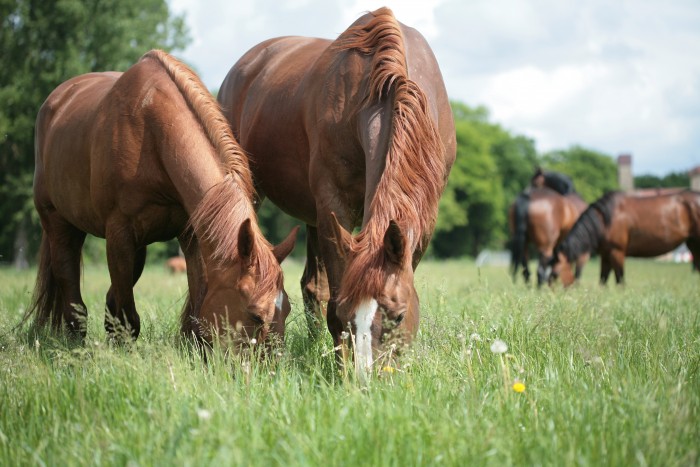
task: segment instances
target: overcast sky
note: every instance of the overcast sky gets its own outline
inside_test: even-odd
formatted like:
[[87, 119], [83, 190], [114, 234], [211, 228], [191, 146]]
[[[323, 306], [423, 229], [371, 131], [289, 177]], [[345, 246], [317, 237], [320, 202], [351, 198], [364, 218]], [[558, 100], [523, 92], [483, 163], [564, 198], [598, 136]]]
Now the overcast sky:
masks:
[[439, 62], [450, 98], [473, 106], [484, 105], [491, 111], [491, 119], [513, 132], [534, 138], [540, 152], [578, 144], [613, 155], [632, 153], [634, 174], [651, 173], [659, 175], [700, 166], [700, 0], [560, 0], [544, 1], [500, 0], [421, 0], [417, 1], [319, 0], [168, 0], [174, 13], [185, 13], [193, 42], [179, 56], [195, 67], [209, 89], [218, 89], [229, 69], [247, 49], [268, 38], [284, 35], [298, 35], [335, 38], [365, 11], [388, 5], [400, 21], [419, 30], [427, 38]]

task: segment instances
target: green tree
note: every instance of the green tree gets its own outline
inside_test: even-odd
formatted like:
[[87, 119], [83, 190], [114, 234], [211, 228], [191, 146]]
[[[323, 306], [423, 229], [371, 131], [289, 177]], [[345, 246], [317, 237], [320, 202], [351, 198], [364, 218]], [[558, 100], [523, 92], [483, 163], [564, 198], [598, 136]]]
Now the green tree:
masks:
[[484, 106], [472, 108], [462, 103], [452, 102], [453, 112], [456, 121], [467, 121], [488, 141], [489, 151], [496, 164], [501, 179], [504, 195], [506, 200], [514, 199], [529, 183], [535, 168], [539, 163], [534, 140], [522, 135], [514, 135], [497, 124], [489, 122], [489, 112]]
[[688, 172], [672, 172], [662, 177], [660, 177], [655, 175], [647, 174], [636, 176], [634, 178], [634, 182], [635, 188], [686, 188], [690, 186], [690, 178]]
[[265, 237], [269, 241], [274, 245], [276, 245], [283, 241], [295, 226], [300, 226], [295, 246], [290, 255], [296, 258], [305, 258], [306, 252], [306, 233], [305, 224], [301, 221], [290, 216], [273, 204], [269, 199], [263, 201], [261, 206], [257, 213], [258, 218], [258, 222]]
[[12, 256], [15, 243], [24, 241], [34, 245], [38, 229], [31, 199], [31, 191], [33, 172], [33, 134], [35, 117], [42, 102], [57, 85], [69, 78], [89, 71], [125, 70], [144, 53], [153, 48], [160, 48], [169, 51], [184, 48], [189, 40], [183, 16], [172, 15], [165, 0], [0, 0], [0, 54], [3, 58], [3, 65], [0, 69], [0, 261], [6, 261]]
[[464, 254], [476, 255], [480, 250], [498, 240], [499, 227], [503, 220], [503, 196], [499, 181], [500, 177], [494, 160], [490, 153], [490, 142], [481, 135], [476, 128], [465, 121], [456, 121], [457, 149], [457, 157], [449, 178], [445, 196], [440, 205], [442, 211], [438, 219], [437, 234], [434, 250], [437, 255], [442, 257], [453, 256], [460, 256]]
[[590, 203], [597, 199], [607, 191], [618, 189], [617, 172], [617, 166], [612, 157], [606, 154], [575, 145], [567, 149], [551, 151], [542, 156], [541, 165], [546, 170], [558, 171], [571, 177], [577, 190], [583, 199]]
[[470, 255], [475, 256], [483, 249], [491, 247], [501, 248], [508, 237], [506, 212], [509, 200], [525, 187], [537, 162], [534, 142], [526, 137], [512, 134], [498, 125], [490, 122], [488, 111], [483, 107], [470, 107], [462, 103], [452, 102], [455, 120], [457, 143], [457, 158], [451, 172], [447, 187], [440, 203], [440, 210], [432, 251], [439, 257]]

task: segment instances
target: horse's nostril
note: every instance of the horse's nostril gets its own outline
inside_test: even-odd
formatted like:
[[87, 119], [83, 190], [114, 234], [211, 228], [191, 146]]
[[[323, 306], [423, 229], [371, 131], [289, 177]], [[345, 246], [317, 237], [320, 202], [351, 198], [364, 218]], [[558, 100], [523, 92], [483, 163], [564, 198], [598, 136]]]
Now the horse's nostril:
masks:
[[399, 324], [402, 322], [405, 316], [405, 312], [403, 313], [402, 313], [395, 319], [395, 323], [398, 325]]

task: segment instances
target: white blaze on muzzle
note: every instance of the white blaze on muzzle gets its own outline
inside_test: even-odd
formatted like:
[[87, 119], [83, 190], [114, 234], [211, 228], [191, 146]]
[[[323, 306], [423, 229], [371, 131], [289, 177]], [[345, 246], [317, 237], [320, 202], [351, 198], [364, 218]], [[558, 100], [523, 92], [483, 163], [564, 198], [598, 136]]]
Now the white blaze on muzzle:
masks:
[[276, 309], [281, 310], [282, 310], [282, 306], [284, 301], [284, 295], [282, 291], [280, 291], [276, 299], [275, 304]]
[[356, 311], [355, 318], [355, 326], [356, 330], [355, 339], [355, 367], [357, 376], [364, 381], [370, 372], [373, 363], [371, 326], [375, 316], [378, 306], [378, 302], [372, 298], [361, 302]]

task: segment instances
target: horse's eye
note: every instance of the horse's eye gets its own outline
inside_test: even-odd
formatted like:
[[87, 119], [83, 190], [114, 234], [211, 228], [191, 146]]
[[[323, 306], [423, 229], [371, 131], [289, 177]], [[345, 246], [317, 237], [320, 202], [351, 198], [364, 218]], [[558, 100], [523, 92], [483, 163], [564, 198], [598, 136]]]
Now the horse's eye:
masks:
[[255, 324], [258, 325], [264, 325], [264, 320], [259, 315], [255, 314], [251, 314], [252, 319]]

